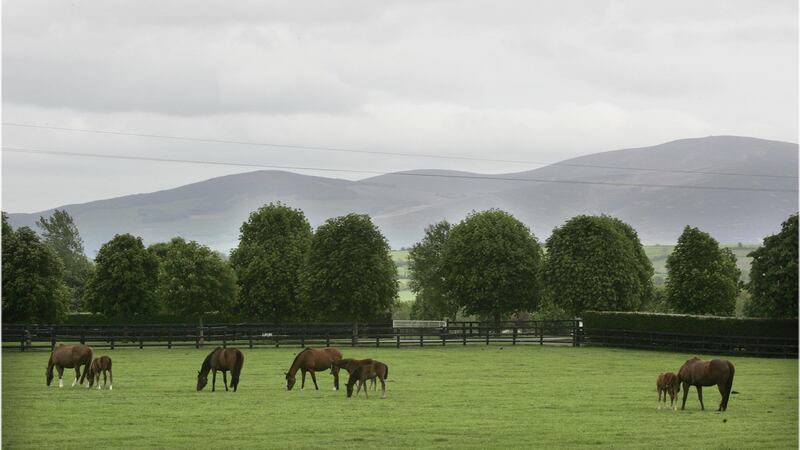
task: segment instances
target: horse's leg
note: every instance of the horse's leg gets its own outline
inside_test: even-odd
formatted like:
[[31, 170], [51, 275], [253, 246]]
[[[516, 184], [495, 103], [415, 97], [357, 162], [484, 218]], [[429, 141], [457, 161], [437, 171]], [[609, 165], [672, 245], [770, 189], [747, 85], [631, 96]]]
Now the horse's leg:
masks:
[[379, 376], [379, 378], [381, 385], [382, 390], [381, 397], [383, 399], [387, 398], [386, 397], [385, 390], [386, 392], [385, 382], [383, 376]]
[[109, 390], [113, 390], [113, 372], [111, 368], [108, 369], [109, 377]]
[[337, 366], [333, 366], [332, 364], [331, 373], [334, 377], [334, 386], [333, 390], [338, 390], [339, 388], [339, 379], [338, 375], [340, 368]]
[[720, 383], [717, 385], [719, 390], [722, 397], [719, 407], [718, 411], [723, 411], [723, 404], [725, 396], [725, 385], [724, 383]]
[[64, 369], [63, 367], [59, 365], [60, 366], [56, 366], [58, 374], [59, 382], [59, 388], [63, 388], [63, 375]]
[[215, 392], [215, 384], [216, 374], [217, 370], [216, 369], [212, 369], [212, 392]]
[[304, 385], [305, 381], [306, 373], [307, 370], [304, 368], [302, 369], [301, 370], [302, 374], [301, 387], [301, 391], [304, 390]]
[[226, 372], [228, 372], [224, 370], [222, 371], [223, 377], [223, 381], [225, 386], [225, 390], [228, 391], [227, 379]]
[[662, 392], [661, 388], [659, 388], [657, 389], [658, 393], [657, 408], [657, 409], [661, 410], [662, 404], [661, 406], [662, 400]]
[[683, 398], [681, 410], [684, 410], [685, 408], [685, 403], [688, 395], [689, 383], [685, 382], [681, 384], [683, 384]]
[[701, 410], [704, 410], [704, 407], [702, 393], [702, 388], [701, 386], [697, 386], [698, 397], [701, 405]]
[[82, 386], [89, 370], [91, 363], [91, 358], [89, 358], [89, 360], [84, 362], [83, 372], [81, 376], [80, 383]]
[[80, 365], [79, 365], [75, 367], [75, 378], [71, 386], [72, 387], [73, 387], [77, 384], [78, 380], [80, 377]]
[[315, 371], [314, 370], [310, 370], [311, 377], [314, 384], [316, 390], [319, 390], [316, 379], [315, 375]]

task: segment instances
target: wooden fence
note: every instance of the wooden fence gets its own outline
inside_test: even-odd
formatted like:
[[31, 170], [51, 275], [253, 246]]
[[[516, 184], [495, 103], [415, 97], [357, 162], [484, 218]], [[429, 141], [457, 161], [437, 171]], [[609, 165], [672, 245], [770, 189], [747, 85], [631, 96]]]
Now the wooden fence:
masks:
[[86, 344], [96, 348], [195, 347], [213, 346], [266, 347], [295, 346], [354, 346], [386, 347], [483, 344], [528, 345], [554, 345], [579, 346], [581, 341], [580, 320], [535, 321], [491, 323], [483, 322], [451, 322], [444, 328], [394, 328], [389, 324], [354, 325], [350, 324], [310, 324], [288, 325], [264, 324], [230, 324], [199, 326], [186, 324], [166, 325], [2, 325], [2, 349], [31, 350], [51, 350], [58, 342]]
[[583, 330], [583, 341], [588, 345], [627, 348], [661, 350], [718, 355], [743, 355], [794, 358], [798, 358], [798, 340], [796, 336], [782, 338], [772, 337], [699, 335], [687, 334], [625, 330], [595, 329], [588, 327]]

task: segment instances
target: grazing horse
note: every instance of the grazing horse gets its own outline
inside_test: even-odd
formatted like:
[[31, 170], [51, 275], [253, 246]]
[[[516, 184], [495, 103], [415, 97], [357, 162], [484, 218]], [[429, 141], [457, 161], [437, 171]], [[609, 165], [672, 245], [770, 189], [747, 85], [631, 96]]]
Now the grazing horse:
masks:
[[693, 357], [685, 362], [678, 371], [678, 379], [683, 385], [683, 395], [682, 410], [685, 409], [685, 404], [690, 386], [696, 386], [699, 400], [701, 405], [701, 409], [704, 410], [702, 394], [702, 387], [717, 385], [722, 397], [718, 411], [726, 411], [734, 377], [735, 371], [735, 367], [730, 361], [715, 359], [708, 361], [701, 360], [697, 357]]
[[356, 392], [356, 397], [357, 397], [363, 386], [365, 395], [368, 398], [367, 388], [365, 384], [366, 380], [377, 377], [381, 380], [382, 389], [381, 398], [385, 398], [385, 385], [383, 376], [377, 371], [377, 364], [374, 362], [368, 364], [357, 366], [353, 372], [350, 375], [347, 385], [347, 397], [350, 398], [352, 396], [354, 383], [358, 382], [358, 388]]
[[113, 390], [113, 384], [112, 361], [109, 356], [103, 356], [94, 359], [91, 364], [88, 371], [88, 387], [91, 387], [95, 382], [97, 385], [97, 389], [101, 389], [99, 381], [101, 373], [102, 371], [103, 379], [103, 386], [107, 385], [108, 379], [107, 377], [110, 377], [109, 390]]
[[384, 380], [388, 379], [388, 366], [380, 361], [369, 359], [358, 360], [356, 359], [347, 358], [336, 361], [333, 364], [338, 367], [343, 368], [350, 374], [359, 367], [371, 364], [375, 364], [375, 376], [370, 378], [370, 387], [373, 387], [373, 390], [377, 390], [376, 378], [379, 378], [382, 384], [382, 391], [385, 391], [385, 385]]
[[680, 384], [677, 375], [671, 372], [659, 374], [657, 378], [658, 403], [658, 409], [662, 409], [662, 393], [664, 406], [666, 406], [667, 393], [670, 397], [670, 406], [674, 411], [677, 407], [677, 395], [680, 389]]
[[[60, 344], [51, 352], [46, 373], [46, 378], [47, 386], [50, 386], [53, 379], [53, 367], [58, 368], [59, 388], [63, 387], [63, 374], [64, 368], [74, 368], [76, 373], [72, 386], [74, 387], [80, 377], [80, 383], [82, 386], [92, 360], [93, 352], [91, 347], [79, 344], [73, 345], [68, 345]], [[84, 370], [82, 375], [80, 368], [83, 364]]]
[[213, 371], [212, 380], [212, 392], [215, 392], [215, 386], [216, 374], [218, 370], [222, 371], [225, 390], [228, 391], [227, 376], [227, 371], [231, 370], [231, 386], [236, 393], [238, 387], [240, 376], [244, 361], [244, 357], [242, 352], [236, 348], [227, 348], [217, 347], [206, 357], [197, 376], [197, 391], [201, 390], [207, 385], [209, 371]]
[[285, 378], [287, 382], [287, 388], [290, 392], [296, 382], [296, 373], [299, 369], [302, 374], [301, 390], [304, 390], [305, 377], [307, 372], [310, 372], [311, 377], [316, 389], [319, 390], [315, 375], [315, 371], [331, 369], [331, 373], [334, 377], [334, 390], [339, 390], [339, 380], [338, 376], [339, 368], [332, 363], [343, 358], [341, 353], [336, 347], [318, 348], [306, 348], [297, 354], [290, 367], [289, 371], [285, 373]]

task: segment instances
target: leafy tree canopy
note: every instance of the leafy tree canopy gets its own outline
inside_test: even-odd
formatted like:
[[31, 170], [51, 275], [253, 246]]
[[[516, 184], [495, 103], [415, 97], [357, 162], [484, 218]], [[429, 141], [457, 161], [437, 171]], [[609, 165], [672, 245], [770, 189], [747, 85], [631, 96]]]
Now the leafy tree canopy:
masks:
[[389, 245], [385, 238], [367, 215], [350, 214], [328, 220], [318, 228], [313, 238], [307, 265], [303, 275], [303, 295], [309, 307], [309, 313], [315, 318], [334, 321], [343, 320], [361, 322], [387, 318], [398, 296], [397, 269], [391, 258]]
[[279, 322], [303, 319], [303, 307], [300, 295], [300, 275], [311, 246], [312, 232], [311, 227], [302, 211], [279, 203], [271, 203], [252, 213], [247, 221], [241, 226], [239, 246], [231, 252], [230, 262], [236, 274], [241, 291], [239, 303], [242, 313], [262, 319]]
[[675, 313], [729, 316], [734, 314], [740, 272], [736, 265], [736, 257], [730, 249], [725, 248], [721, 249], [717, 241], [708, 234], [696, 228], [687, 226], [679, 238], [676, 247], [667, 259], [666, 266], [668, 273], [666, 284], [666, 302]]
[[114, 317], [124, 317], [139, 314], [150, 314], [158, 311], [156, 292], [159, 270], [159, 262], [156, 256], [145, 248], [140, 237], [136, 237], [129, 234], [121, 234], [102, 245], [95, 260], [96, 269], [89, 281], [87, 292], [88, 305], [91, 311]]
[[653, 268], [645, 253], [637, 234], [628, 224], [609, 216], [591, 216], [581, 215], [571, 219], [562, 226], [555, 229], [546, 243], [547, 253], [544, 264], [543, 277], [549, 303], [575, 315], [587, 310], [617, 310], [622, 311], [637, 310], [653, 296], [652, 276]]
[[751, 280], [748, 287], [752, 297], [746, 309], [747, 315], [758, 317], [787, 318], [798, 317], [798, 215], [794, 214], [783, 223], [780, 233], [764, 238], [763, 246], [752, 252], [748, 256], [752, 257], [750, 276]]
[[83, 310], [86, 287], [93, 270], [93, 265], [84, 253], [83, 242], [78, 230], [72, 218], [66, 211], [56, 210], [49, 218], [40, 217], [37, 224], [40, 229], [44, 243], [52, 248], [58, 255], [64, 263], [64, 277], [68, 292], [68, 306], [70, 310], [75, 311]]
[[2, 272], [2, 304], [3, 320], [9, 322], [25, 322], [54, 323], [62, 318], [65, 311], [66, 287], [63, 282], [63, 263], [52, 249], [42, 243], [34, 231], [27, 227], [22, 227], [15, 231], [8, 225], [5, 213], [3, 213]]
[[449, 296], [457, 301], [467, 314], [474, 314], [499, 322], [515, 311], [534, 311], [538, 306], [542, 290], [538, 280], [541, 257], [541, 248], [536, 238], [525, 225], [504, 211], [493, 209], [486, 211], [473, 213], [452, 228], [447, 239], [442, 265], [442, 276]]
[[426, 227], [424, 239], [412, 247], [408, 254], [409, 287], [416, 295], [416, 301], [412, 304], [411, 317], [415, 319], [432, 319], [436, 320], [444, 318], [455, 319], [459, 308], [458, 304], [449, 296], [442, 274], [442, 262], [448, 236], [451, 226], [446, 220]]
[[150, 247], [155, 254], [162, 254], [158, 291], [162, 301], [169, 312], [200, 317], [206, 312], [225, 311], [234, 303], [237, 291], [235, 276], [230, 266], [223, 261], [220, 256], [209, 248], [193, 241], [187, 242], [181, 238], [175, 238], [163, 246], [159, 244]]

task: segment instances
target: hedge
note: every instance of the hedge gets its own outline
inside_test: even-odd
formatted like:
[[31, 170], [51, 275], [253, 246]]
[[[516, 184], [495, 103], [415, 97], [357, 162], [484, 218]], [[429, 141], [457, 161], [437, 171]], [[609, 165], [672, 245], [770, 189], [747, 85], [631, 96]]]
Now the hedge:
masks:
[[798, 319], [766, 319], [687, 315], [654, 313], [590, 311], [583, 314], [583, 326], [587, 331], [592, 329], [641, 331], [712, 336], [750, 336], [789, 338], [798, 339]]
[[[198, 323], [198, 318], [190, 316], [161, 314], [145, 315], [136, 315], [124, 318], [120, 317], [111, 317], [100, 314], [80, 313], [72, 313], [67, 315], [60, 324], [65, 325], [148, 325], [175, 324], [193, 324]], [[203, 317], [203, 324], [221, 324], [238, 323], [252, 321], [247, 319], [228, 314], [216, 313], [206, 313]]]

